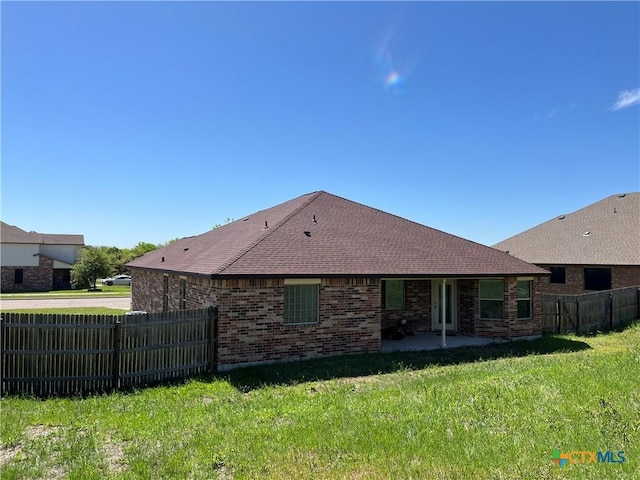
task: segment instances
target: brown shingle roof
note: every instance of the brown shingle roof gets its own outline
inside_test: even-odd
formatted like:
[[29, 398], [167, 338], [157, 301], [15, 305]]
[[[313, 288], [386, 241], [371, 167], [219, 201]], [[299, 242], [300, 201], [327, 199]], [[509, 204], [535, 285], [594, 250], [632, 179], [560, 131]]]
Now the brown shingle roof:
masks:
[[46, 234], [35, 232], [27, 232], [15, 226], [0, 222], [0, 243], [7, 243], [32, 244], [74, 245], [84, 245], [84, 239], [83, 235], [55, 234]]
[[570, 214], [561, 215], [557, 217], [494, 245], [495, 248], [505, 251], [528, 262], [539, 264], [610, 265], [640, 265], [640, 193], [632, 193], [613, 195]]
[[499, 251], [325, 192], [320, 191], [304, 195], [269, 209], [261, 211], [198, 236], [183, 239], [139, 258], [128, 264], [132, 267], [215, 276], [319, 276], [323, 275], [388, 276], [446, 276], [537, 275], [547, 273], [541, 269]]

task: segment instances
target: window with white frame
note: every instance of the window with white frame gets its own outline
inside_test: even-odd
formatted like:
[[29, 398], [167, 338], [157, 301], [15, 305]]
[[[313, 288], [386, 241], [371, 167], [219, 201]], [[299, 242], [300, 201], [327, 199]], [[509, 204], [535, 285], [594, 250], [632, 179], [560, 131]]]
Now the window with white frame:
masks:
[[479, 280], [480, 319], [504, 319], [504, 281], [500, 279]]
[[300, 324], [317, 323], [319, 320], [319, 281], [311, 280], [285, 280], [284, 301], [284, 320], [285, 324]]
[[532, 314], [531, 303], [531, 281], [527, 280], [517, 280], [517, 319], [527, 319], [531, 318]]
[[405, 308], [405, 280], [382, 280], [382, 308], [390, 310], [400, 310]]

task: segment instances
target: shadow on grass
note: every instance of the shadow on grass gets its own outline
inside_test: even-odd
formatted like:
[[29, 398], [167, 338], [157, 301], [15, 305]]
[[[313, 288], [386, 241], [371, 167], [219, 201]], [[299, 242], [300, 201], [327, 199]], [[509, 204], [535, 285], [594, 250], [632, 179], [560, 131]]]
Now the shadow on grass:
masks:
[[[640, 323], [640, 319], [635, 319], [633, 320], [621, 322], [616, 325], [612, 327], [605, 326], [602, 328], [576, 334], [577, 335], [585, 337], [592, 337], [606, 335], [623, 332], [633, 325]], [[571, 334], [574, 332], [569, 332], [567, 333]]]
[[519, 357], [531, 355], [575, 352], [592, 348], [586, 342], [548, 335], [532, 341], [524, 340], [478, 347], [474, 346], [423, 351], [358, 354], [240, 368], [214, 375], [207, 375], [199, 378], [203, 381], [224, 378], [241, 391], [246, 392], [254, 389], [272, 385], [292, 385], [304, 382], [374, 375], [410, 370], [418, 370], [433, 366], [443, 366], [513, 357]]

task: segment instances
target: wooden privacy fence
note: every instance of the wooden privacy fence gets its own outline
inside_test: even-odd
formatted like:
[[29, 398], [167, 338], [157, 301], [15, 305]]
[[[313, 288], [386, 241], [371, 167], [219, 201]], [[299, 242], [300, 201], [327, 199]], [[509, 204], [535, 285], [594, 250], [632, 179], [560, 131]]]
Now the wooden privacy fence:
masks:
[[216, 370], [216, 349], [217, 309], [205, 309], [121, 316], [103, 315], [11, 314], [3, 314], [0, 323], [0, 395], [20, 393], [40, 396], [84, 394], [158, 383]]
[[543, 333], [587, 333], [600, 330], [609, 330], [636, 319], [640, 318], [640, 288], [636, 287], [625, 288], [577, 295], [558, 295], [546, 294], [542, 295], [543, 323]]

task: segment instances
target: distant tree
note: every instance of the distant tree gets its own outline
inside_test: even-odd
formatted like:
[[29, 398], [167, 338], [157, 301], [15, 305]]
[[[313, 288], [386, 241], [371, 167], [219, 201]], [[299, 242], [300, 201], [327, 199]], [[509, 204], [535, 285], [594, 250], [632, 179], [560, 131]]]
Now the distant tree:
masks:
[[109, 262], [109, 257], [105, 251], [101, 248], [87, 246], [82, 249], [78, 259], [74, 265], [71, 272], [71, 278], [73, 283], [82, 288], [92, 285], [95, 290], [97, 279], [107, 277], [111, 274], [111, 270]]
[[130, 261], [146, 254], [157, 249], [159, 246], [151, 243], [144, 242], [140, 242], [130, 250], [130, 256], [132, 257]]
[[163, 245], [156, 245], [145, 242], [139, 242], [137, 245], [130, 249], [126, 248], [120, 248], [112, 246], [96, 246], [90, 247], [97, 249], [106, 255], [111, 273], [116, 274], [128, 273], [127, 263], [145, 254], [158, 248]]
[[146, 254], [159, 248], [159, 246], [151, 243], [144, 242], [140, 242], [130, 249], [123, 249], [121, 257], [121, 263], [118, 265], [120, 269], [119, 271], [122, 272], [128, 271], [126, 264], [131, 261]]

